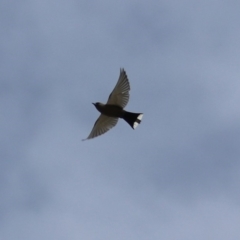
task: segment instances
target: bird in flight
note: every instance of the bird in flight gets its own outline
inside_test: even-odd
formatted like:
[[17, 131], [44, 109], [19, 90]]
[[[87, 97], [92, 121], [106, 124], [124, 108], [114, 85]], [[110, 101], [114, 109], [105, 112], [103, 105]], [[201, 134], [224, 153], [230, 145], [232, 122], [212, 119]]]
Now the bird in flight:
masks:
[[92, 130], [87, 138], [82, 140], [91, 139], [95, 137], [99, 136], [103, 134], [112, 128], [117, 124], [119, 118], [123, 119], [134, 129], [140, 124], [143, 117], [143, 113], [134, 113], [123, 110], [127, 104], [129, 100], [129, 96], [130, 86], [127, 75], [124, 69], [120, 69], [120, 75], [117, 83], [113, 90], [109, 96], [107, 103], [105, 104], [99, 102], [93, 103], [97, 110], [101, 113], [99, 117], [96, 121], [94, 125]]

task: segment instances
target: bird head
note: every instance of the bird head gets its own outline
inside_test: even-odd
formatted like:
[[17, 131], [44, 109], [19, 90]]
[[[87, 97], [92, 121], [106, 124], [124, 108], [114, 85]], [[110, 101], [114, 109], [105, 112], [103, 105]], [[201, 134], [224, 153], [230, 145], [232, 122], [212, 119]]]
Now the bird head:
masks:
[[102, 106], [103, 106], [105, 105], [99, 102], [95, 102], [97, 103], [92, 103], [95, 107]]

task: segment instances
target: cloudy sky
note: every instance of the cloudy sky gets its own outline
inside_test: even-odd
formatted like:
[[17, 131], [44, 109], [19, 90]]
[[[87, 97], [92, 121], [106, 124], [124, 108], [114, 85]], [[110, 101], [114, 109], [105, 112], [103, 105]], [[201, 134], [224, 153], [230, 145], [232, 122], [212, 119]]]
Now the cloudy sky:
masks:
[[[38, 0], [32, 1], [2, 0], [0, 4], [0, 128], [0, 240], [80, 239], [149, 240], [163, 239], [168, 240], [203, 240], [237, 240], [240, 236], [240, 89], [240, 46], [239, 15], [240, 2], [233, 0], [134, 1]], [[118, 78], [121, 66], [126, 70], [131, 84], [130, 100], [126, 110], [145, 113], [141, 125], [134, 131], [122, 120], [109, 132], [98, 138], [82, 142], [89, 134], [99, 114], [91, 103], [106, 101]]]

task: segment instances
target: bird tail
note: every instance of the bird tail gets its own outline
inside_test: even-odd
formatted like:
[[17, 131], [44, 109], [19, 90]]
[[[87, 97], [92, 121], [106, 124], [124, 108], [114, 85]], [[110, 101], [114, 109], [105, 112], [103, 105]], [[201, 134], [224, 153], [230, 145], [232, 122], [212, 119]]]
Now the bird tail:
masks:
[[123, 114], [123, 119], [134, 129], [140, 124], [143, 117], [143, 114], [141, 113], [133, 113], [125, 111], [124, 116]]

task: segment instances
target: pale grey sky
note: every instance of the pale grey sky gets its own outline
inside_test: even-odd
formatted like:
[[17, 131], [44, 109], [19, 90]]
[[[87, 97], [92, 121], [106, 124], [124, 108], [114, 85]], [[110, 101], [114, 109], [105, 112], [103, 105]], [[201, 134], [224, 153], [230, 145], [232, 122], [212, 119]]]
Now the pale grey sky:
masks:
[[[0, 99], [0, 129], [0, 240], [80, 239], [171, 240], [182, 239], [237, 240], [240, 236], [239, 224], [240, 220], [240, 109], [240, 60], [239, 1], [168, 1], [78, 1], [74, 0], [10, 1], [3, 0], [0, 4]], [[89, 134], [99, 114], [91, 103], [106, 101], [118, 78], [121, 66], [127, 71], [131, 87], [130, 100], [126, 110], [145, 113], [141, 125], [134, 131], [123, 121], [119, 121], [116, 127], [102, 136], [92, 140], [81, 142]]]

